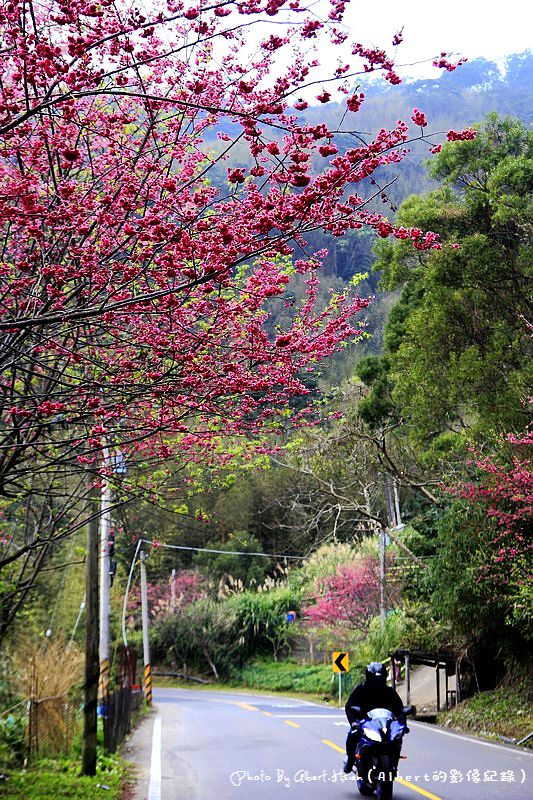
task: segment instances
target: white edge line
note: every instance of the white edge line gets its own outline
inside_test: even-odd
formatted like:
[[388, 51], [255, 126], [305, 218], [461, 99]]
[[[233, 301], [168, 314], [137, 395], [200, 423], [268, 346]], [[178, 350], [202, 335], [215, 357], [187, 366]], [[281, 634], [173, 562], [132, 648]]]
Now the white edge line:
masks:
[[419, 726], [425, 730], [470, 742], [476, 744], [487, 747], [502, 750], [508, 753], [511, 752], [517, 755], [522, 755], [533, 756], [533, 753], [525, 749], [519, 748], [512, 744], [507, 745], [488, 742], [478, 738], [448, 731], [445, 731], [438, 727], [427, 723], [415, 722], [409, 722], [409, 725], [415, 726]]
[[161, 717], [157, 716], [154, 721], [152, 737], [152, 747], [150, 773], [150, 778], [148, 792], [148, 800], [161, 800]]

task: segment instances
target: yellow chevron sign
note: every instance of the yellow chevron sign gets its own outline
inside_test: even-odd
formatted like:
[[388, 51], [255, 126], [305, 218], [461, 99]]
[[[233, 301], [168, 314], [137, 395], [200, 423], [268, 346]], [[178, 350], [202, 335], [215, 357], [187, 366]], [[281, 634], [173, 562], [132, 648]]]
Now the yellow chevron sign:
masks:
[[337, 673], [345, 672], [349, 672], [349, 654], [345, 652], [333, 652], [332, 657], [332, 663], [333, 671]]

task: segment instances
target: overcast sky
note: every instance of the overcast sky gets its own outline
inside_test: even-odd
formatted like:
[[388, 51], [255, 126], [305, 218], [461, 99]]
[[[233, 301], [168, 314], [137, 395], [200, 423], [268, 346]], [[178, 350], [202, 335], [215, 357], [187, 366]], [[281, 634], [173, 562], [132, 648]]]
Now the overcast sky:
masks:
[[[525, 0], [504, 0], [497, 3], [493, 0], [445, 0], [439, 3], [428, 0], [353, 0], [347, 6], [345, 20], [351, 31], [363, 43], [367, 42], [390, 49], [392, 35], [403, 26], [404, 30], [404, 43], [400, 47], [396, 59], [398, 64], [428, 58], [444, 50], [458, 53], [471, 59], [482, 56], [491, 60], [503, 61], [506, 54], [521, 52], [533, 45], [533, 2]], [[431, 75], [437, 72], [430, 67], [425, 67], [422, 74]], [[411, 74], [414, 70], [403, 70]]]

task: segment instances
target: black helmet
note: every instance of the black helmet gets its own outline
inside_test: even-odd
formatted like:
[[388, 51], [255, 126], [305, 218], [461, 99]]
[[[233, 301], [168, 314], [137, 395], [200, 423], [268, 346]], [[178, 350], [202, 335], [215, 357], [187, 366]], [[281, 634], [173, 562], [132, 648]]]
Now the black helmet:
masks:
[[387, 673], [386, 667], [380, 662], [371, 662], [367, 667], [365, 673], [365, 680], [367, 685], [377, 687], [386, 685]]

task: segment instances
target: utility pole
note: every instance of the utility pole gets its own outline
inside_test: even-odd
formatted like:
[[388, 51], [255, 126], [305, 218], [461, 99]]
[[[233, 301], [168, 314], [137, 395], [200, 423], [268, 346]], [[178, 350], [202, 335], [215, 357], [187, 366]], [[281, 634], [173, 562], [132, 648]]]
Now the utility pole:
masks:
[[386, 586], [386, 532], [384, 528], [382, 528], [379, 533], [380, 557], [380, 619], [382, 632], [385, 632], [386, 617], [387, 613], [386, 608], [385, 594]]
[[[110, 573], [110, 554], [109, 549], [111, 525], [111, 490], [109, 480], [105, 475], [101, 495], [100, 538], [100, 616], [99, 639], [99, 670], [98, 703], [100, 716], [104, 718], [108, 717], [110, 676], [110, 590], [111, 586]], [[103, 450], [103, 461], [106, 468], [109, 464], [109, 456], [107, 448]]]
[[97, 701], [99, 670], [98, 645], [98, 544], [99, 494], [98, 489], [93, 486], [94, 476], [88, 473], [88, 509], [86, 571], [86, 622], [84, 706], [83, 712], [84, 718], [84, 727], [82, 751], [82, 774], [92, 776], [96, 774], [97, 740]]
[[401, 519], [401, 515], [399, 499], [398, 481], [394, 479], [393, 484], [394, 497], [395, 517], [395, 527], [398, 529], [404, 527]]
[[152, 705], [152, 683], [150, 657], [149, 636], [149, 618], [148, 605], [147, 586], [146, 567], [145, 563], [146, 557], [146, 552], [140, 551], [141, 587], [142, 619], [143, 648], [144, 664], [144, 676], [145, 698], [148, 705]]
[[385, 490], [386, 508], [388, 527], [395, 528], [398, 524], [397, 520], [393, 484], [391, 477], [387, 474], [385, 477]]
[[172, 570], [170, 582], [171, 602], [171, 608], [174, 613], [176, 604], [176, 586], [175, 582], [176, 578], [176, 570], [174, 567]]
[[[387, 611], [386, 606], [386, 549], [388, 542], [387, 530], [383, 527], [380, 531], [380, 612], [381, 631], [385, 631]], [[396, 486], [388, 473], [385, 477], [384, 487], [386, 506], [386, 512], [388, 529], [397, 527], [399, 516], [399, 505], [397, 498]]]
[[390, 541], [386, 531], [401, 530], [404, 526], [401, 520], [401, 516], [397, 481], [392, 479], [388, 473], [385, 477], [384, 487], [386, 504], [386, 513], [388, 526], [380, 531], [380, 608], [381, 630], [385, 630], [386, 617], [387, 613], [386, 608], [386, 548]]

